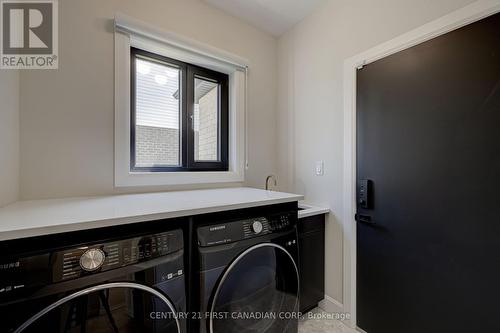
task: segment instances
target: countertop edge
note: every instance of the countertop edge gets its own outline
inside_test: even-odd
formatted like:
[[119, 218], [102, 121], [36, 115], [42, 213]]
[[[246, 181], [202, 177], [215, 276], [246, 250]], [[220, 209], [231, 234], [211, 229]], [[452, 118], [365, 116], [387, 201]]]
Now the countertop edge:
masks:
[[298, 213], [298, 217], [299, 219], [322, 214], [327, 214], [331, 213], [329, 208], [319, 207], [311, 205], [304, 203], [299, 203], [299, 208], [303, 208], [303, 210], [299, 210]]
[[37, 227], [22, 228], [14, 230], [0, 232], [0, 242], [4, 241], [63, 233], [76, 231], [93, 229], [153, 221], [157, 220], [178, 218], [212, 213], [233, 210], [285, 203], [299, 201], [303, 199], [303, 195], [291, 195], [288, 197], [282, 198], [268, 199], [216, 206], [164, 212], [160, 213], [142, 215], [118, 217], [118, 218], [103, 219], [64, 224], [48, 225]]

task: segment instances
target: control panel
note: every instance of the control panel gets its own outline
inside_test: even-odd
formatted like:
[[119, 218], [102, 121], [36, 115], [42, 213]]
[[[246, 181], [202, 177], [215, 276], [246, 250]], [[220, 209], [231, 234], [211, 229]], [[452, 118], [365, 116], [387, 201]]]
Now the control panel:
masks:
[[280, 214], [278, 215], [272, 216], [269, 221], [270, 225], [271, 231], [283, 231], [289, 229], [293, 222], [292, 214]]
[[[178, 230], [98, 244], [77, 247], [60, 251], [48, 252], [36, 255], [0, 261], [0, 299], [16, 297], [21, 293], [27, 292], [31, 289], [56, 282], [65, 281], [134, 264], [170, 254], [183, 249], [183, 233], [179, 228]], [[172, 266], [162, 279], [169, 279], [183, 274], [182, 266], [176, 267]]]
[[228, 222], [207, 226], [197, 228], [198, 244], [201, 246], [211, 246], [225, 244], [237, 241], [256, 237], [272, 233], [285, 231], [293, 227], [297, 219], [292, 217], [298, 215], [295, 213], [283, 213], [264, 217], [260, 217]]
[[242, 223], [244, 234], [244, 238], [250, 238], [256, 235], [262, 235], [270, 233], [271, 231], [270, 225], [268, 219], [264, 217], [259, 217], [259, 218], [244, 220]]
[[96, 272], [102, 272], [163, 256], [179, 250], [183, 248], [183, 242], [181, 229], [175, 231], [162, 233], [112, 242], [88, 246], [84, 246], [58, 252], [54, 253], [56, 265], [53, 278], [54, 282], [76, 278], [82, 276]]
[[373, 184], [371, 180], [365, 179], [363, 179], [359, 181], [358, 197], [358, 203], [361, 208], [368, 209], [372, 208], [372, 200]]

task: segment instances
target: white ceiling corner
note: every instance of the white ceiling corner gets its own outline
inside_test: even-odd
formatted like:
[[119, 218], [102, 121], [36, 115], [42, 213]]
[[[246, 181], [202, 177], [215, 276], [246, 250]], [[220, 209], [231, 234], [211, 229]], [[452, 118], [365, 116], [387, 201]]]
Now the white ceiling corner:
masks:
[[260, 28], [270, 33], [275, 36], [279, 36], [287, 31], [313, 11], [317, 6], [326, 0], [203, 0], [216, 7], [248, 22], [255, 26]]

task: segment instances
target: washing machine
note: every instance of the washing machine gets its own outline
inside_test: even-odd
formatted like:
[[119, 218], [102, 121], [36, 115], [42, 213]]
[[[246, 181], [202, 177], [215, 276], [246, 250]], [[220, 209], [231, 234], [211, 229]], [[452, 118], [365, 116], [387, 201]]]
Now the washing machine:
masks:
[[[184, 243], [182, 230], [178, 229], [133, 237], [125, 237], [106, 242], [94, 243], [86, 243], [22, 255], [9, 255], [0, 257], [0, 331], [21, 333], [34, 332], [87, 332], [91, 333], [110, 332], [151, 332], [174, 333], [186, 332], [186, 323], [181, 314], [186, 311], [184, 268]], [[66, 238], [61, 234], [60, 239]]]
[[299, 289], [297, 225], [297, 211], [290, 211], [269, 215], [263, 215], [242, 219], [218, 222], [213, 224], [200, 226], [195, 230], [198, 246], [198, 271], [200, 315], [198, 319], [200, 332], [221, 333], [290, 333], [298, 331]]

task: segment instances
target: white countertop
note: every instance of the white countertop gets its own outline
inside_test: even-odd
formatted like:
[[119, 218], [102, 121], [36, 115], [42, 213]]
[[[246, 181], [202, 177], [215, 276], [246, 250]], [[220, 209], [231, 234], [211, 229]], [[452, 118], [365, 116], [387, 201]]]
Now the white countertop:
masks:
[[79, 198], [28, 201], [21, 201], [0, 209], [0, 241], [72, 231], [104, 227], [140, 222], [202, 214], [303, 200], [303, 196], [294, 194], [262, 190], [244, 187], [234, 188], [137, 194]]
[[298, 211], [298, 219], [322, 214], [327, 214], [331, 211], [330, 210], [329, 208], [320, 207], [309, 205], [310, 204], [300, 202], [299, 204], [299, 208], [303, 209]]

